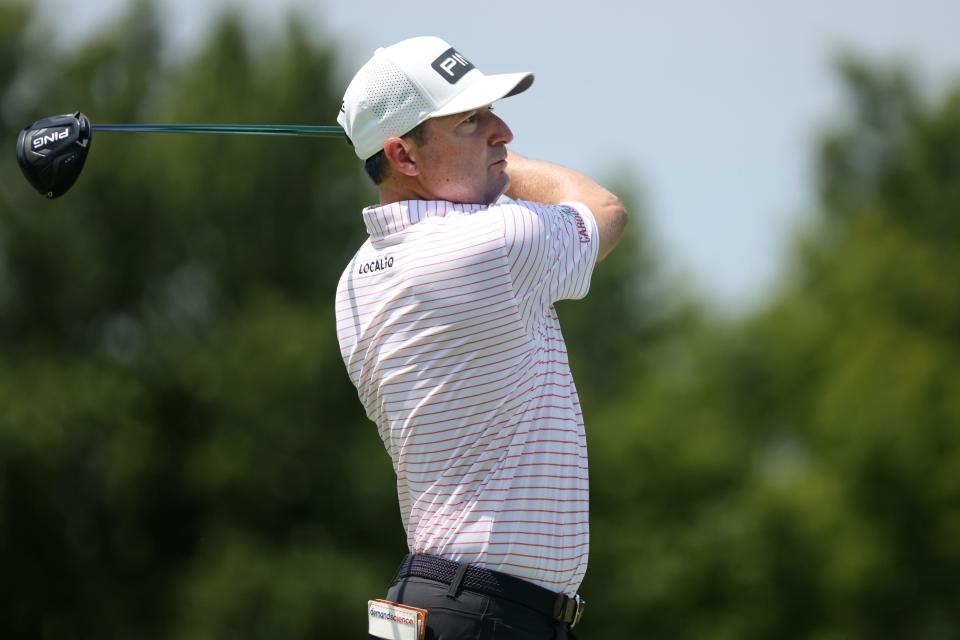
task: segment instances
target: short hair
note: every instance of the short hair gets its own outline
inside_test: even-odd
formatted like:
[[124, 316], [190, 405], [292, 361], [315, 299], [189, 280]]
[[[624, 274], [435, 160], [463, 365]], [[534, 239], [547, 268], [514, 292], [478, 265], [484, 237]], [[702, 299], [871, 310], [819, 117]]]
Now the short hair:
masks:
[[[389, 163], [382, 148], [380, 151], [364, 161], [364, 170], [376, 186], [385, 180], [389, 173]], [[404, 138], [411, 138], [419, 145], [426, 145], [428, 137], [426, 123], [429, 121], [424, 121], [405, 134], [399, 137]]]

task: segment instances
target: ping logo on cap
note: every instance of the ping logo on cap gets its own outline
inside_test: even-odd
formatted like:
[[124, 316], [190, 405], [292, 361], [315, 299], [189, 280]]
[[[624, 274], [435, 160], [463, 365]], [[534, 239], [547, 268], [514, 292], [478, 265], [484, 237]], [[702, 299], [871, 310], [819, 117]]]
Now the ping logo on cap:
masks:
[[432, 68], [451, 84], [455, 84], [469, 71], [475, 68], [473, 64], [451, 47], [432, 62]]

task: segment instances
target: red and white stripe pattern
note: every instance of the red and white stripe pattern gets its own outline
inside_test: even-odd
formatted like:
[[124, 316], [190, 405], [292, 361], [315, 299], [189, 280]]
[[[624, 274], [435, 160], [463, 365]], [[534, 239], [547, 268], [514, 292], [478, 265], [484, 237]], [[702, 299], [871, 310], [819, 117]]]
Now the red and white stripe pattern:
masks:
[[587, 452], [582, 414], [553, 302], [586, 295], [600, 242], [592, 213], [582, 204], [553, 205], [505, 200], [495, 205], [463, 205], [446, 202], [407, 201], [363, 210], [369, 237], [341, 276], [336, 297], [337, 331], [344, 362], [370, 419], [375, 422], [395, 468], [401, 514], [410, 550], [477, 564], [523, 578], [557, 592], [575, 593], [586, 571], [589, 541]]

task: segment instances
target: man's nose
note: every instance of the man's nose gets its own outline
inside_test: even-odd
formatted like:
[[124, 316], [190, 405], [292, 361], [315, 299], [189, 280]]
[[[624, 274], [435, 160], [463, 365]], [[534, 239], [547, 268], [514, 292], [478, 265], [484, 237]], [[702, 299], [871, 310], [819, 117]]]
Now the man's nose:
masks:
[[493, 113], [489, 113], [492, 119], [492, 124], [493, 130], [490, 143], [492, 147], [503, 144], [509, 144], [513, 139], [513, 133], [507, 124], [500, 117]]

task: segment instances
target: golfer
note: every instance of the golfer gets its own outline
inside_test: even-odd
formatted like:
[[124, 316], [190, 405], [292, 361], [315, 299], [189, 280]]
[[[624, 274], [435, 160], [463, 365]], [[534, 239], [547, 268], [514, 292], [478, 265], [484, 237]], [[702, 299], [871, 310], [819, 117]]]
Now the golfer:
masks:
[[554, 303], [587, 295], [594, 266], [614, 248], [626, 223], [626, 211], [617, 197], [581, 173], [507, 151], [514, 135], [490, 105], [529, 89], [533, 74], [484, 75], [462, 54], [437, 37], [417, 37], [377, 50], [348, 85], [338, 120], [379, 191], [380, 203], [362, 211], [369, 237], [343, 272], [336, 295], [337, 331], [343, 359], [369, 418], [376, 424], [396, 474], [400, 513], [410, 549], [384, 599], [427, 610], [425, 638], [569, 638], [584, 608], [577, 592], [585, 573], [589, 550], [588, 467], [583, 417]]

